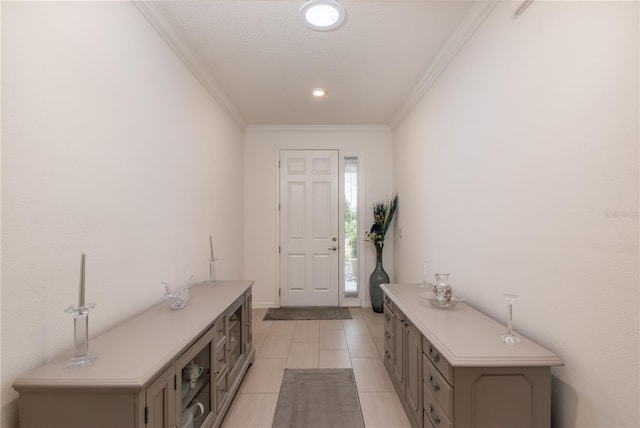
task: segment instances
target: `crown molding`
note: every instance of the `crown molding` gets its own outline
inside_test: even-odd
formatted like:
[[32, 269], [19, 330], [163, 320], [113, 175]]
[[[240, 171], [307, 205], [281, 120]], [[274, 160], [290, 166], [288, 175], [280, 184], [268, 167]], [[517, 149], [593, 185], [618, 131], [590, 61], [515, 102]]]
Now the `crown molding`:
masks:
[[246, 133], [257, 132], [391, 132], [391, 128], [386, 125], [248, 125], [245, 130]]
[[484, 21], [499, 1], [500, 0], [475, 0], [473, 4], [447, 43], [443, 48], [415, 88], [393, 118], [390, 124], [391, 129], [397, 128], [415, 107], [438, 77], [455, 57], [461, 49]]
[[246, 123], [233, 104], [229, 99], [220, 85], [210, 76], [205, 72], [203, 68], [196, 59], [197, 57], [180, 39], [177, 34], [172, 31], [170, 25], [161, 16], [157, 11], [151, 2], [139, 0], [130, 0], [133, 4], [141, 13], [185, 65], [213, 98], [217, 101], [221, 108], [238, 127], [243, 130], [246, 128]]

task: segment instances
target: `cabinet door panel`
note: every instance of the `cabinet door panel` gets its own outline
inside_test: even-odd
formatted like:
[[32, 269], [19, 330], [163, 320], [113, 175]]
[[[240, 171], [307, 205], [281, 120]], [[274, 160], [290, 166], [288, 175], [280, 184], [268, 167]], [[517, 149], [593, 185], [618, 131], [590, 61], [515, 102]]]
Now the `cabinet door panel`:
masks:
[[[135, 394], [131, 392], [113, 392], [105, 393], [93, 391], [67, 391], [54, 390], [50, 391], [37, 391], [21, 392], [19, 400], [19, 413], [20, 427], [72, 428], [85, 428], [89, 420], [94, 428], [133, 428], [135, 424]], [[57, 415], [53, 419], [51, 415]]]
[[455, 401], [455, 423], [459, 426], [471, 426], [481, 428], [506, 427], [522, 428], [533, 427], [550, 427], [550, 367], [484, 367], [482, 368], [456, 368]]
[[402, 333], [405, 320], [404, 315], [400, 312], [396, 312], [394, 320], [394, 329], [395, 333], [394, 335], [395, 351], [393, 355], [393, 380], [401, 387], [401, 391], [404, 387], [404, 348], [404, 336]]
[[175, 419], [174, 382], [174, 375], [175, 371], [173, 366], [168, 369], [149, 386], [146, 391], [146, 402], [148, 419], [146, 428], [173, 428]]

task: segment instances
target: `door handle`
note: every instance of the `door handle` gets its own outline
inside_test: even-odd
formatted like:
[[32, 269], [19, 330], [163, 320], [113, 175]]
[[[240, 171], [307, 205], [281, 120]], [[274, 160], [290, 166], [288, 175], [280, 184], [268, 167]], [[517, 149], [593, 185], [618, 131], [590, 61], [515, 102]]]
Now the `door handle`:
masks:
[[333, 251], [337, 251], [338, 247], [337, 249], [337, 246], [332, 246], [334, 247], [329, 247], [328, 250]]

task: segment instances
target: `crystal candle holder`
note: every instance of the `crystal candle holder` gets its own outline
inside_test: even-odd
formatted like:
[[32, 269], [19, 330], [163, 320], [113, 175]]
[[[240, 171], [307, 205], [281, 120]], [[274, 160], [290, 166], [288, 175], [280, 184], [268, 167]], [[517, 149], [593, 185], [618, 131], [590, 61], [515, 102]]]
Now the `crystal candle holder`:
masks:
[[96, 304], [91, 303], [80, 306], [71, 306], [64, 311], [70, 314], [74, 317], [74, 345], [73, 356], [67, 363], [65, 367], [68, 368], [74, 368], [93, 365], [96, 359], [96, 357], [89, 352], [88, 316], [90, 311], [96, 306]]
[[512, 294], [505, 294], [504, 296], [508, 304], [508, 312], [507, 316], [508, 320], [508, 328], [507, 333], [501, 336], [502, 341], [507, 344], [516, 344], [520, 342], [520, 338], [516, 336], [513, 332], [512, 325], [512, 308], [513, 304], [517, 297], [516, 295]]
[[421, 284], [420, 282], [420, 287], [423, 288], [433, 288], [433, 284], [428, 283], [427, 280], [427, 269], [426, 262], [423, 262], [423, 276]]

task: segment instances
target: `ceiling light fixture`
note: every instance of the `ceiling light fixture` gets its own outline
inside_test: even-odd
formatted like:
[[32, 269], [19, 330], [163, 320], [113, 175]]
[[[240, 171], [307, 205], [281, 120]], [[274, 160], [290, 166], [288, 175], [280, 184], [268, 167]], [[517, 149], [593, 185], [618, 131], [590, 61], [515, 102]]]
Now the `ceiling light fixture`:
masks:
[[344, 22], [346, 18], [346, 13], [343, 7], [335, 0], [309, 0], [301, 7], [300, 12], [301, 17], [305, 25], [314, 30], [319, 31], [329, 31], [340, 27]]
[[313, 96], [318, 97], [322, 97], [326, 94], [326, 90], [322, 88], [316, 88], [312, 90], [312, 92]]

